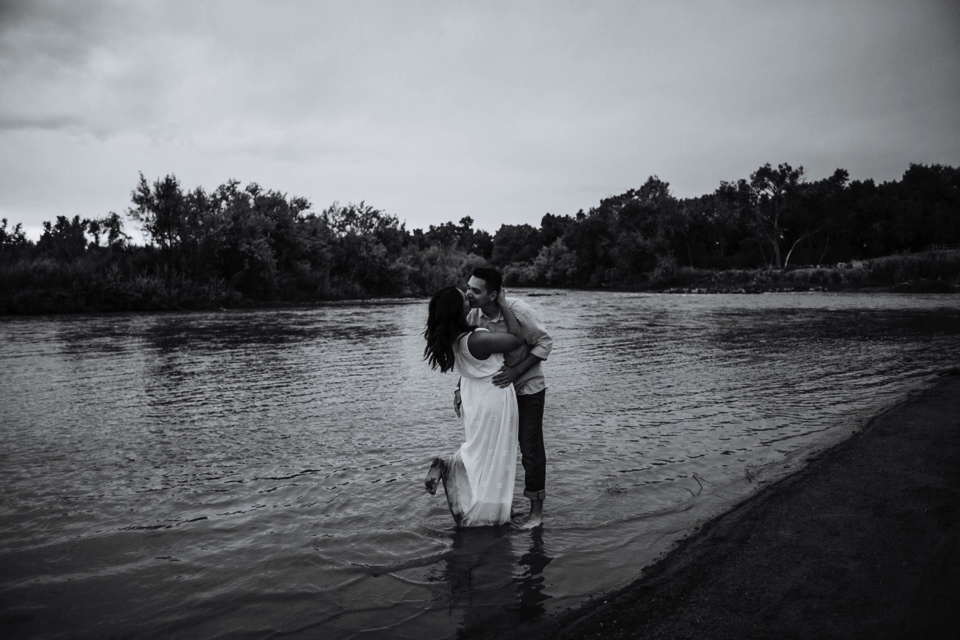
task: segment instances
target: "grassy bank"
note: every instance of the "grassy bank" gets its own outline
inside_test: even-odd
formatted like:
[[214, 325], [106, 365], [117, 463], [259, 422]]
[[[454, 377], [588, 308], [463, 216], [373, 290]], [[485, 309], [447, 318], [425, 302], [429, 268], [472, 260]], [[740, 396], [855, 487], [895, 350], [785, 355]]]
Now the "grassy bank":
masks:
[[767, 269], [718, 271], [684, 268], [663, 275], [659, 281], [650, 283], [649, 290], [682, 293], [756, 293], [780, 291], [845, 291], [878, 289], [902, 292], [929, 293], [960, 293], [960, 250], [898, 255], [831, 266], [799, 267], [782, 270]]
[[[283, 295], [269, 300], [252, 300], [233, 289], [222, 279], [195, 280], [173, 271], [149, 270], [128, 265], [124, 268], [85, 256], [71, 262], [46, 259], [10, 261], [0, 264], [0, 314], [11, 315], [121, 311], [189, 310], [248, 307], [276, 304], [323, 302], [325, 297], [286, 299]], [[900, 255], [823, 267], [797, 267], [784, 270], [762, 269], [713, 270], [682, 268], [654, 273], [645, 284], [631, 289], [672, 293], [755, 293], [785, 291], [835, 291], [880, 290], [916, 293], [960, 293], [960, 250]]]
[[31, 260], [23, 259], [0, 264], [0, 314], [24, 315], [30, 314], [100, 312], [115, 311], [147, 311], [212, 308], [234, 305], [241, 301], [238, 295], [232, 294], [221, 280], [196, 281], [174, 272], [151, 272], [133, 265], [108, 264], [88, 255], [69, 262], [45, 258]]

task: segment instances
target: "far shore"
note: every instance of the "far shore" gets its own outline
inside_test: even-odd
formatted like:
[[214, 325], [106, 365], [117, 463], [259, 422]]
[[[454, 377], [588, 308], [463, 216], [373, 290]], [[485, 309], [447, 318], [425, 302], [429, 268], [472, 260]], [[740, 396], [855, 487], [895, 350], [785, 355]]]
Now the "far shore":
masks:
[[[514, 290], [542, 289], [627, 292], [695, 295], [721, 294], [808, 293], [828, 292], [853, 293], [960, 294], [960, 276], [954, 279], [915, 279], [894, 284], [856, 283], [837, 275], [837, 269], [797, 269], [789, 271], [767, 270], [709, 271], [690, 271], [660, 283], [643, 283], [632, 286], [557, 287], [534, 285], [507, 285]], [[0, 316], [16, 316], [128, 312], [198, 311], [285, 308], [304, 308], [327, 305], [393, 303], [409, 300], [422, 300], [424, 296], [404, 291], [395, 297], [381, 296], [335, 299], [254, 300], [235, 295], [206, 298], [192, 296], [182, 299], [175, 294], [124, 296], [85, 291], [81, 288], [67, 289], [31, 289], [0, 296]]]
[[[111, 312], [145, 312], [297, 307], [423, 298], [433, 292], [409, 285], [377, 295], [357, 295], [357, 287], [346, 287], [353, 295], [322, 295], [300, 291], [251, 297], [231, 288], [223, 279], [187, 276], [173, 271], [127, 278], [114, 274], [106, 277], [93, 271], [78, 271], [56, 277], [14, 269], [9, 274], [0, 269], [0, 315], [26, 315]], [[569, 282], [532, 280], [523, 269], [511, 267], [504, 272], [504, 282], [507, 289], [548, 288], [559, 290], [592, 290], [692, 294], [739, 294], [821, 292], [878, 292], [960, 294], [960, 250], [932, 250], [919, 253], [903, 254], [846, 263], [750, 269], [708, 269], [667, 265], [627, 282], [593, 282], [573, 287]], [[460, 276], [452, 274], [441, 282], [456, 281]], [[392, 279], [388, 271], [382, 276], [385, 281]]]

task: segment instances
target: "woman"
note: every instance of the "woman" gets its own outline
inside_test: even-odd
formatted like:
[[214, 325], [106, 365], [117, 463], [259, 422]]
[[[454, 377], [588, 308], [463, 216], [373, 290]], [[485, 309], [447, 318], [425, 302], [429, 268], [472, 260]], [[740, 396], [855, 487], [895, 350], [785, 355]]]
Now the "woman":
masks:
[[509, 333], [492, 332], [470, 326], [465, 318], [471, 307], [464, 294], [458, 287], [450, 287], [436, 293], [430, 301], [427, 325], [424, 333], [427, 343], [423, 356], [433, 368], [445, 373], [452, 370], [461, 376], [460, 391], [466, 440], [454, 456], [434, 459], [425, 481], [428, 492], [435, 494], [438, 482], [442, 481], [450, 509], [457, 524], [463, 526], [499, 525], [510, 521], [516, 467], [518, 410], [513, 385], [501, 389], [490, 381], [503, 365], [503, 354], [524, 345], [519, 325], [501, 292], [498, 302]]

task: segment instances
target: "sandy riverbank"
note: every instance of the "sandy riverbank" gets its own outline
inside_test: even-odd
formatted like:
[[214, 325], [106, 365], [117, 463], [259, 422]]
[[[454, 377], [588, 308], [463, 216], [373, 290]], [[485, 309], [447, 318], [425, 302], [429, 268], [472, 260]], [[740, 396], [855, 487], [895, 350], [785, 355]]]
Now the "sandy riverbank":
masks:
[[956, 370], [927, 390], [875, 417], [861, 432], [819, 456], [799, 472], [767, 488], [702, 527], [625, 589], [599, 597], [582, 607], [515, 630], [509, 637], [579, 639], [583, 638], [704, 639], [751, 638], [954, 638], [960, 626], [960, 475], [960, 376]]

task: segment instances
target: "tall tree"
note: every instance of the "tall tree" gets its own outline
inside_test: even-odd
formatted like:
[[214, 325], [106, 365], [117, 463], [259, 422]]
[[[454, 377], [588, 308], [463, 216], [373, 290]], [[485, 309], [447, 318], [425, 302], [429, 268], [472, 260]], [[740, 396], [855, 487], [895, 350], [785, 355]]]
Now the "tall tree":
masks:
[[543, 247], [548, 247], [555, 241], [563, 237], [567, 232], [576, 222], [571, 216], [560, 216], [547, 213], [542, 217], [540, 229]]
[[494, 236], [494, 245], [491, 260], [494, 264], [501, 267], [511, 263], [517, 263], [528, 262], [536, 257], [542, 246], [539, 230], [528, 224], [514, 225], [503, 224]]
[[406, 232], [404, 227], [397, 218], [363, 203], [342, 206], [336, 202], [322, 213], [321, 217], [331, 229], [335, 237], [335, 255], [333, 262], [331, 276], [344, 291], [357, 295], [389, 293], [396, 284], [395, 262], [401, 252]]
[[827, 256], [832, 241], [840, 234], [844, 221], [844, 197], [849, 175], [845, 169], [839, 168], [829, 177], [818, 181], [802, 183], [791, 196], [792, 200], [789, 215], [789, 226], [784, 229], [786, 242], [785, 246], [790, 245], [783, 262], [784, 269], [788, 266], [795, 251], [802, 246], [809, 247], [805, 253], [811, 254], [813, 243], [818, 238], [822, 240], [815, 259], [818, 264]]
[[141, 226], [147, 238], [151, 243], [165, 251], [170, 251], [179, 245], [187, 234], [192, 221], [189, 220], [184, 194], [176, 177], [172, 174], [157, 180], [151, 186], [140, 172], [138, 185], [131, 193], [131, 199], [135, 206], [128, 209], [128, 215]]
[[44, 230], [37, 244], [38, 250], [43, 254], [63, 260], [70, 261], [83, 254], [87, 246], [86, 234], [89, 226], [89, 220], [80, 218], [78, 214], [71, 219], [61, 215], [57, 217], [54, 225], [47, 221], [43, 222]]
[[91, 246], [96, 247], [100, 247], [101, 239], [103, 239], [105, 247], [112, 249], [122, 248], [130, 240], [130, 236], [124, 232], [122, 219], [116, 212], [111, 212], [102, 218], [96, 218], [89, 220], [87, 230], [92, 239]]
[[16, 224], [13, 228], [8, 229], [8, 220], [4, 217], [0, 222], [0, 248], [25, 245], [27, 242], [21, 223]]
[[768, 265], [780, 268], [784, 265], [782, 260], [786, 216], [790, 206], [790, 196], [802, 181], [804, 172], [803, 167], [793, 168], [787, 163], [781, 163], [775, 170], [768, 162], [750, 175], [750, 181], [741, 179], [735, 185], [723, 181], [717, 192], [731, 208], [738, 209], [752, 218], [754, 226], [763, 242], [771, 252], [770, 258], [766, 258]]

